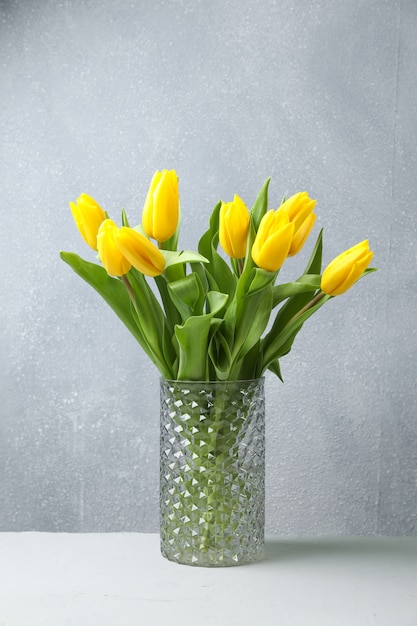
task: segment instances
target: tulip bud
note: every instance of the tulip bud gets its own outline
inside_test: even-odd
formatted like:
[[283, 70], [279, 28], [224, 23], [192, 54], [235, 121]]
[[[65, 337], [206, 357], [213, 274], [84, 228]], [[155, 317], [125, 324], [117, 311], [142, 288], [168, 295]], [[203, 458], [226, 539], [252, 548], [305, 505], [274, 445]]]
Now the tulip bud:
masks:
[[100, 225], [107, 218], [104, 212], [97, 202], [87, 194], [81, 194], [77, 200], [76, 203], [70, 202], [71, 211], [78, 229], [85, 242], [96, 251], [97, 249], [97, 236]]
[[347, 291], [361, 276], [373, 258], [373, 252], [369, 250], [369, 244], [368, 240], [364, 240], [341, 254], [331, 261], [322, 274], [321, 283], [321, 290], [325, 293], [332, 296], [340, 295]]
[[316, 220], [316, 216], [313, 212], [317, 201], [311, 199], [306, 192], [299, 192], [291, 197], [282, 204], [280, 208], [287, 211], [290, 221], [294, 223], [294, 233], [288, 256], [296, 255], [301, 250], [311, 231]]
[[176, 231], [179, 217], [179, 203], [178, 178], [175, 170], [163, 170], [162, 172], [156, 171], [151, 182], [145, 203], [142, 216], [142, 226], [147, 236], [161, 242], [166, 241], [172, 237]]
[[270, 210], [262, 218], [252, 249], [252, 258], [258, 267], [272, 272], [278, 270], [283, 264], [288, 255], [294, 232], [294, 223], [289, 221], [288, 213], [285, 210], [279, 209], [276, 211]]
[[247, 238], [250, 218], [248, 209], [239, 196], [234, 195], [234, 201], [227, 203], [222, 203], [219, 216], [219, 240], [222, 247], [229, 256], [235, 259], [242, 259], [246, 254]]
[[97, 244], [99, 257], [108, 274], [115, 276], [121, 276], [127, 273], [131, 267], [131, 263], [125, 258], [116, 244], [115, 239], [115, 233], [119, 230], [115, 223], [110, 219], [106, 219], [100, 226], [97, 238]]
[[159, 275], [165, 270], [165, 260], [160, 250], [143, 235], [134, 229], [127, 227], [123, 227], [115, 232], [115, 240], [118, 247], [122, 253], [131, 264], [134, 267], [140, 272], [145, 275], [152, 277]]

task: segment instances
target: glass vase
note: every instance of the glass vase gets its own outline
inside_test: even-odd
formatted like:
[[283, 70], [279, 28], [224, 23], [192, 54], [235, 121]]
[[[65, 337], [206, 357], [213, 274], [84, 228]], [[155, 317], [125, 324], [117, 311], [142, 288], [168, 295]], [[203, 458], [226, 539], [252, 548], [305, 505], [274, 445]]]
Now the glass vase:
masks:
[[264, 378], [248, 381], [189, 382], [161, 380], [160, 392], [161, 408], [160, 441], [160, 526], [161, 552], [167, 559], [180, 563], [198, 566], [230, 566], [253, 562], [262, 558], [264, 546], [265, 472], [265, 415]]

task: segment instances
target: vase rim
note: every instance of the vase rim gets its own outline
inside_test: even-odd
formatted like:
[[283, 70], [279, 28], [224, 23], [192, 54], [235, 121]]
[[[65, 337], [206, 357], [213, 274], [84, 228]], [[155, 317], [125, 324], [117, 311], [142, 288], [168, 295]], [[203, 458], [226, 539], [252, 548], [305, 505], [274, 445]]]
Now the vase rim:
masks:
[[173, 383], [188, 384], [205, 384], [209, 385], [216, 384], [233, 384], [240, 383], [238, 384], [246, 383], [250, 383], [264, 381], [265, 376], [259, 376], [261, 377], [250, 379], [233, 379], [221, 380], [217, 379], [213, 380], [191, 380], [173, 379], [161, 377], [161, 382]]

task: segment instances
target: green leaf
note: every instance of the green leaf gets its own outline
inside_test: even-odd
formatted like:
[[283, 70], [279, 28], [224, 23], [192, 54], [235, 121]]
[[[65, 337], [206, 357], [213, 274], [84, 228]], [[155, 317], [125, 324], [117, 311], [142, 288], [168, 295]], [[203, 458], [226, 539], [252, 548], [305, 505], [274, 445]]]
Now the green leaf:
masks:
[[321, 274], [322, 258], [322, 245], [323, 229], [321, 229], [318, 236], [312, 253], [303, 275], [308, 274]]
[[180, 380], [207, 380], [207, 358], [209, 334], [213, 316], [210, 314], [200, 316], [195, 316], [188, 318], [184, 324], [175, 326], [175, 336], [178, 343], [178, 353], [179, 357], [177, 379]]
[[174, 304], [168, 290], [168, 282], [166, 276], [162, 274], [154, 278], [157, 287], [160, 295], [164, 310], [166, 319], [168, 333], [172, 336], [174, 333], [174, 328], [176, 324], [180, 324], [182, 320], [181, 316], [178, 310]]
[[142, 344], [143, 336], [137, 325], [131, 309], [131, 301], [127, 292], [122, 282], [116, 278], [110, 277], [102, 266], [86, 261], [74, 253], [61, 251], [60, 254], [61, 259], [69, 265], [73, 270], [77, 274], [99, 293], [100, 295], [113, 310], [126, 326], [138, 342]]
[[266, 338], [261, 342], [262, 346], [262, 355], [263, 362], [262, 371], [268, 368], [272, 362], [288, 353], [290, 350], [297, 334], [306, 320], [310, 317], [326, 302], [332, 297], [324, 295], [313, 306], [301, 314], [296, 316], [292, 319], [274, 336], [272, 340]]
[[196, 273], [200, 280], [203, 287], [205, 294], [211, 289], [217, 290], [217, 285], [216, 283], [212, 286], [208, 279], [209, 277], [208, 273], [205, 271], [205, 267], [200, 263], [190, 263], [191, 273]]
[[253, 270], [253, 277], [251, 281], [247, 292], [244, 296], [237, 300], [236, 309], [236, 318], [235, 331], [232, 350], [232, 354], [233, 366], [235, 366], [256, 343], [260, 338], [268, 323], [272, 306], [272, 286], [276, 274], [257, 268]]
[[135, 310], [128, 292], [124, 284], [120, 279], [109, 276], [103, 267], [86, 261], [74, 253], [68, 252], [61, 252], [60, 256], [76, 273], [92, 287], [96, 290], [121, 320], [162, 373], [164, 375], [169, 377], [171, 371], [166, 367], [163, 359], [156, 358], [150, 347], [148, 338], [142, 326]]
[[168, 291], [173, 302], [180, 314], [183, 322], [189, 317], [193, 315], [201, 315], [203, 312], [203, 307], [206, 295], [197, 273], [191, 273], [184, 278], [168, 284]]
[[209, 348], [208, 352], [211, 366], [215, 373], [216, 380], [226, 380], [229, 378], [231, 359], [231, 353], [227, 341], [221, 332], [214, 332], [209, 343]]
[[281, 381], [282, 382], [284, 382], [281, 372], [279, 360], [277, 358], [276, 360], [270, 363], [268, 367], [268, 369], [276, 375]]
[[300, 294], [316, 292], [320, 287], [321, 275], [311, 274], [305, 274], [296, 281], [289, 283], [280, 284], [273, 287], [273, 308], [277, 306], [281, 302], [292, 296]]
[[127, 227], [129, 227], [129, 223], [126, 212], [124, 208], [122, 208], [122, 226]]
[[[253, 272], [258, 269], [252, 259], [251, 252], [254, 240], [256, 236], [256, 232], [252, 216], [249, 224], [249, 228], [247, 244], [247, 250], [242, 273], [237, 281], [236, 292], [236, 297], [238, 301], [248, 291], [248, 284], [253, 280]], [[276, 274], [275, 272], [273, 275], [275, 280]]]
[[255, 379], [261, 376], [259, 353], [260, 345], [259, 339], [253, 346], [253, 347], [244, 354], [239, 362], [237, 367], [235, 367], [233, 373], [236, 379], [244, 380]]
[[236, 278], [234, 273], [228, 264], [218, 252], [219, 236], [219, 215], [222, 202], [219, 202], [214, 208], [210, 217], [208, 230], [204, 233], [199, 242], [198, 249], [200, 254], [204, 256], [208, 262], [204, 267], [207, 276], [207, 280], [212, 290], [227, 293], [232, 298], [236, 287]]
[[207, 293], [207, 313], [218, 316], [223, 308], [225, 307], [229, 299], [229, 295], [227, 294], [216, 291], [211, 291]]
[[168, 283], [174, 282], [183, 278], [186, 276], [186, 272], [185, 267], [187, 263], [193, 264], [200, 263], [208, 263], [207, 259], [201, 255], [193, 251], [177, 251], [160, 249], [160, 251], [164, 257], [165, 263], [164, 275]]
[[200, 254], [204, 256], [208, 260], [211, 265], [212, 261], [212, 255], [213, 251], [212, 242], [219, 230], [219, 214], [221, 206], [221, 201], [219, 201], [214, 208], [210, 217], [209, 222], [209, 226], [208, 230], [204, 233], [200, 239], [198, 246], [198, 250]]
[[179, 358], [177, 376], [179, 380], [206, 380], [209, 375], [209, 346], [214, 335], [223, 323], [222, 319], [215, 316], [225, 307], [229, 295], [218, 292], [208, 292], [207, 297], [207, 313], [203, 315], [192, 316], [185, 320], [184, 324], [175, 326], [175, 337], [177, 341]]
[[236, 287], [237, 281], [236, 277], [225, 260], [221, 256], [217, 251], [216, 246], [218, 237], [217, 234], [212, 244], [212, 264], [213, 274], [217, 287], [216, 291], [218, 291], [229, 294], [230, 297], [233, 297]]
[[208, 263], [208, 260], [203, 256], [195, 252], [186, 250], [182, 251], [170, 251], [161, 249], [160, 251], [164, 257], [165, 261], [165, 269], [179, 264], [194, 263], [198, 262], [203, 263]]
[[268, 210], [268, 190], [270, 181], [269, 177], [265, 182], [260, 190], [253, 206], [251, 210], [251, 214], [256, 233], [262, 218]]
[[146, 350], [156, 364], [163, 375], [168, 378], [172, 376], [171, 365], [175, 358], [175, 352], [171, 340], [171, 336], [165, 316], [160, 304], [146, 280], [143, 274], [132, 267], [126, 276], [126, 280], [128, 280], [134, 293], [134, 306], [138, 324], [147, 343], [148, 349]]
[[272, 285], [275, 279], [275, 273], [259, 268], [255, 268], [253, 273], [253, 277], [248, 288], [247, 295], [255, 295], [259, 292]]

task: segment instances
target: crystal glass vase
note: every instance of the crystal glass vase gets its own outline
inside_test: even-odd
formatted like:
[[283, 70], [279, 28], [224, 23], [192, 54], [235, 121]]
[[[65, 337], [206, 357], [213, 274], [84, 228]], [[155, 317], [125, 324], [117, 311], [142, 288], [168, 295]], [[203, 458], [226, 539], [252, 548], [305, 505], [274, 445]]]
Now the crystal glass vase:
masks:
[[265, 459], [265, 422], [264, 379], [247, 381], [186, 382], [161, 380], [160, 394], [161, 406], [160, 452], [160, 526], [161, 552], [168, 559], [180, 563], [198, 566], [230, 566], [253, 562], [262, 558], [264, 545]]

